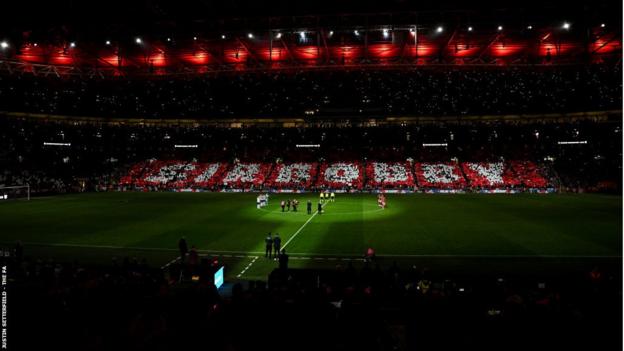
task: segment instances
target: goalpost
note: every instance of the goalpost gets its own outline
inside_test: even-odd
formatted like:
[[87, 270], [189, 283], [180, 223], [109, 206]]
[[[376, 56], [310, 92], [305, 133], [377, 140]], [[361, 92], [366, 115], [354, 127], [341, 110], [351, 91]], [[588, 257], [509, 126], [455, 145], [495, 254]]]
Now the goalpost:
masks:
[[4, 186], [0, 187], [0, 201], [24, 198], [29, 201], [31, 197], [30, 185], [22, 185], [18, 186]]

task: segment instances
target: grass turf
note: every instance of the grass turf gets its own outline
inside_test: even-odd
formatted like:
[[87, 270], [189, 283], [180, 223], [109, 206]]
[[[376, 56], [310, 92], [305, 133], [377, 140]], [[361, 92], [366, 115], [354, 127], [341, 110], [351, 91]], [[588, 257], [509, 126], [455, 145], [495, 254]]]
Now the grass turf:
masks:
[[[8, 244], [20, 240], [40, 254], [88, 260], [101, 256], [142, 254], [159, 263], [176, 257], [178, 239], [185, 235], [188, 242], [199, 249], [234, 255], [263, 255], [265, 237], [268, 232], [279, 233], [290, 254], [296, 256], [361, 256], [370, 245], [382, 256], [405, 259], [420, 257], [554, 257], [563, 258], [620, 257], [622, 249], [622, 198], [618, 196], [561, 194], [557, 195], [440, 195], [419, 194], [387, 196], [388, 207], [382, 210], [377, 207], [375, 195], [363, 194], [352, 195], [338, 194], [336, 201], [326, 204], [324, 213], [312, 217], [306, 213], [305, 201], [311, 199], [315, 210], [319, 195], [272, 195], [268, 208], [258, 210], [255, 206], [255, 194], [195, 193], [90, 193], [0, 203], [1, 242]], [[298, 212], [280, 212], [279, 200], [296, 197], [300, 202]]]

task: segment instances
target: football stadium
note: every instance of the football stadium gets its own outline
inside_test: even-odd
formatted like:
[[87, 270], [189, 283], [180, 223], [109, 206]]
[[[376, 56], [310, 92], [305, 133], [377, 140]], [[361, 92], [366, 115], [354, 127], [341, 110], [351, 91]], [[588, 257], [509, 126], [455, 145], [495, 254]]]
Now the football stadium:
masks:
[[2, 267], [2, 349], [171, 350], [198, 348], [213, 350], [382, 350], [471, 349], [490, 350], [563, 349], [622, 350], [622, 4], [611, 2], [574, 3], [525, 1], [517, 4], [389, 1], [382, 3], [350, 1], [293, 4], [285, 1], [175, 2], [160, 0], [132, 3], [114, 1], [100, 7], [68, 1], [17, 5], [16, 15], [0, 23], [0, 240]]

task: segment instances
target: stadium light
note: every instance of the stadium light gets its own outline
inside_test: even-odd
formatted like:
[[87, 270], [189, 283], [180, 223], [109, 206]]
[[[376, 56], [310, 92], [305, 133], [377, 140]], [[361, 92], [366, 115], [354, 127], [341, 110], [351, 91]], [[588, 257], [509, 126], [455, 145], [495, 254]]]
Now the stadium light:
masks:
[[305, 36], [306, 36], [304, 31], [302, 31], [299, 33], [300, 35], [301, 40], [305, 40]]
[[575, 145], [585, 144], [589, 143], [585, 140], [581, 141], [557, 141], [558, 145]]
[[280, 32], [279, 31], [276, 35], [276, 39], [280, 39], [282, 37], [282, 33]]
[[329, 37], [333, 36], [334, 33], [333, 30], [330, 30], [329, 33]]
[[471, 26], [470, 27], [469, 25], [468, 30], [470, 33], [473, 29], [473, 27]]
[[34, 42], [36, 43], [33, 43], [33, 46], [36, 47], [38, 46], [38, 43]]
[[528, 31], [529, 30], [532, 30], [534, 28], [532, 27], [534, 26], [531, 25], [527, 26]]
[[142, 39], [139, 37], [138, 36], [135, 40], [135, 43], [138, 44], [142, 44]]
[[9, 45], [6, 41], [2, 41], [1, 43], [0, 41], [0, 47], [3, 49], [5, 49], [9, 47]]
[[53, 142], [43, 142], [43, 145], [46, 146], [71, 146], [71, 143], [67, 143]]
[[571, 25], [569, 24], [571, 23], [565, 22], [564, 22], [562, 26], [563, 29], [569, 30]]
[[226, 36], [225, 35], [221, 35], [221, 39], [226, 39]]
[[388, 38], [389, 36], [389, 30], [387, 29], [383, 29], [383, 36], [384, 38]]
[[169, 36], [167, 39], [167, 42], [171, 42], [171, 38]]
[[75, 42], [71, 42], [70, 45], [71, 48], [75, 48], [76, 47], [76, 43]]
[[605, 28], [606, 24], [605, 23], [601, 23], [600, 27], [603, 28]]
[[249, 39], [252, 39], [254, 37], [252, 33], [248, 33], [248, 35], [247, 35]]
[[444, 28], [442, 26], [438, 26], [440, 27], [437, 27], [436, 32], [439, 33], [443, 32]]
[[111, 41], [110, 40], [106, 40], [105, 43], [105, 45], [111, 45]]
[[497, 28], [498, 31], [502, 31], [503, 30], [503, 26], [500, 26], [500, 24]]
[[196, 41], [197, 39], [196, 35], [195, 37], [194, 35], [193, 40]]
[[359, 36], [360, 34], [358, 30], [354, 30], [354, 34], [355, 36]]

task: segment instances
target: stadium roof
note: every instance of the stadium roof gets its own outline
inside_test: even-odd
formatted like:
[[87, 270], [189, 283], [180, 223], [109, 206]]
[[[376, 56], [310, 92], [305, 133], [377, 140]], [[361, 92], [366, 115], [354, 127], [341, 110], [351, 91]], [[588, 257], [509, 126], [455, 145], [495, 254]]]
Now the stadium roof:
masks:
[[324, 0], [308, 3], [279, 0], [267, 3], [247, 0], [219, 1], [169, 1], [157, 0], [138, 2], [111, 0], [97, 8], [88, 2], [65, 1], [35, 5], [23, 3], [0, 24], [0, 70], [49, 74], [81, 73], [122, 75], [132, 73], [163, 74], [266, 69], [359, 67], [372, 65], [391, 66], [422, 64], [481, 64], [572, 63], [601, 61], [610, 57], [621, 58], [621, 3], [598, 1], [584, 4], [556, 1], [525, 1], [516, 6], [487, 0], [478, 4], [446, 0], [422, 3], [398, 0], [380, 2], [347, 0], [333, 3]]

